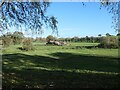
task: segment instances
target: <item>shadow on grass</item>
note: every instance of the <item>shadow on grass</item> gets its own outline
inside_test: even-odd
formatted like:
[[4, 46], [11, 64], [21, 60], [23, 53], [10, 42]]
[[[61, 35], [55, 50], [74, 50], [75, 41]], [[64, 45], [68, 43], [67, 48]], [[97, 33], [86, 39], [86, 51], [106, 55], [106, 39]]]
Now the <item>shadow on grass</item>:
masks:
[[108, 57], [93, 56], [87, 55], [81, 55], [70, 53], [64, 53], [59, 52], [55, 53], [49, 54], [56, 57], [56, 55], [59, 59], [58, 60], [60, 61], [56, 61], [59, 63], [57, 65], [62, 68], [73, 69], [92, 70], [107, 72], [119, 72], [119, 63], [118, 58]]
[[[50, 55], [59, 58], [57, 59], [49, 57], [33, 55], [19, 54], [21, 53], [13, 54], [7, 54], [3, 55], [3, 88], [100, 88], [115, 87], [119, 87], [120, 78], [118, 75], [112, 74], [99, 73], [100, 72], [113, 72], [111, 73], [119, 72], [118, 70], [118, 66], [119, 66], [117, 58], [99, 57], [84, 55], [77, 55], [70, 53], [63, 53], [57, 52], [59, 53], [54, 53]], [[87, 73], [78, 72], [78, 73], [73, 70], [77, 70], [75, 69], [84, 70], [94, 71], [98, 72], [98, 73], [86, 72]]]

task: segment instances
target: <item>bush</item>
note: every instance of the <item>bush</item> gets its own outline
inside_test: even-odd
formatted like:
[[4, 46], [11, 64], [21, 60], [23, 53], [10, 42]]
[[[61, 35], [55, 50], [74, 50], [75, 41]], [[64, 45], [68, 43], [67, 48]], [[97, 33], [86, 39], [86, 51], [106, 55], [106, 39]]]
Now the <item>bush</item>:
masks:
[[12, 40], [13, 40], [13, 44], [15, 45], [16, 44], [21, 44], [24, 37], [23, 33], [21, 32], [15, 31], [14, 33], [10, 35]]
[[7, 47], [12, 44], [12, 42], [11, 38], [7, 36], [3, 36], [2, 39], [2, 41], [3, 47]]
[[22, 49], [27, 51], [32, 50], [34, 50], [33, 43], [32, 45], [32, 40], [30, 39], [24, 39], [23, 44], [23, 45]]
[[114, 49], [118, 48], [118, 46], [114, 44], [99, 44], [98, 47], [101, 48], [114, 48]]
[[12, 44], [16, 45], [14, 44], [20, 44], [22, 41], [23, 37], [24, 37], [22, 32], [16, 32], [18, 31], [14, 32], [13, 34], [9, 32], [8, 32], [0, 37], [2, 40], [3, 47], [6, 47], [11, 45]]
[[101, 43], [97, 46], [100, 48], [118, 48], [119, 47], [118, 42], [118, 37], [114, 37], [111, 36], [107, 37], [103, 37]]

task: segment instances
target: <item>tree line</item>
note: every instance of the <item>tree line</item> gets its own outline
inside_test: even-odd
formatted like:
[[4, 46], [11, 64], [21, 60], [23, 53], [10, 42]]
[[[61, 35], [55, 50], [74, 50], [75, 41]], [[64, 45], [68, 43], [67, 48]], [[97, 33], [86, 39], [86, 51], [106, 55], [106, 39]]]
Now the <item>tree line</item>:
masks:
[[104, 48], [118, 48], [120, 46], [119, 43], [120, 40], [119, 39], [120, 34], [118, 34], [115, 36], [111, 35], [108, 33], [106, 33], [106, 36], [102, 36], [100, 33], [97, 37], [92, 37], [94, 36], [90, 37], [89, 36], [83, 37], [79, 37], [75, 36], [71, 38], [58, 38], [51, 35], [49, 35], [45, 38], [40, 37], [34, 38], [28, 37], [30, 38], [23, 36], [25, 35], [21, 32], [16, 31], [12, 33], [8, 32], [5, 34], [1, 36], [0, 37], [1, 41], [2, 40], [3, 47], [6, 47], [10, 45], [23, 44], [23, 47], [27, 48], [30, 44], [30, 47], [32, 47], [32, 43], [34, 42], [45, 43], [51, 40], [52, 41], [56, 41], [69, 43], [74, 42], [80, 42], [95, 43], [100, 43], [99, 46], [99, 47]]

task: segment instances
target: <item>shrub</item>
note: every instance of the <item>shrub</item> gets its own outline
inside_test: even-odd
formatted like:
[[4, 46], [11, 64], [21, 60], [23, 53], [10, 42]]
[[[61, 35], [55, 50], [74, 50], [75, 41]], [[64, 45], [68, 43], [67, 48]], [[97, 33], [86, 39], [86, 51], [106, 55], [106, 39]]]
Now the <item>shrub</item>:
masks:
[[23, 45], [22, 49], [27, 51], [32, 50], [34, 50], [33, 43], [32, 45], [32, 40], [27, 38], [23, 40]]
[[8, 32], [0, 37], [2, 39], [2, 43], [4, 47], [6, 47], [12, 44], [16, 45], [14, 44], [20, 44], [22, 41], [23, 37], [24, 37], [22, 32], [16, 32], [18, 31], [14, 32], [13, 34], [9, 32]]
[[111, 36], [107, 37], [103, 37], [100, 44], [97, 46], [100, 48], [118, 48], [119, 47], [118, 42], [118, 37], [114, 37]]
[[13, 44], [15, 45], [16, 44], [21, 44], [22, 40], [24, 37], [23, 33], [21, 32], [15, 31], [14, 33], [10, 35], [12, 40], [13, 40]]
[[3, 47], [7, 47], [12, 44], [12, 42], [11, 38], [7, 36], [3, 36], [2, 39], [2, 41]]

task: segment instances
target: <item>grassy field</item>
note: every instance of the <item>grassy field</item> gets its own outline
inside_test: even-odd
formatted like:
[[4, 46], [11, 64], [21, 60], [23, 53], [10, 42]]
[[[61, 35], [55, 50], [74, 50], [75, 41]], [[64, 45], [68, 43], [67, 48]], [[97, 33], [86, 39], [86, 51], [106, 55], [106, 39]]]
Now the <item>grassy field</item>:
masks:
[[4, 50], [3, 51], [3, 88], [54, 88], [99, 88], [120, 87], [119, 84], [120, 80], [119, 69], [120, 64], [118, 56], [118, 49], [105, 49], [93, 48], [99, 43], [72, 43], [68, 45], [70, 46], [47, 46], [46, 47], [44, 43], [34, 43], [35, 50], [33, 51], [23, 51], [17, 48], [21, 47], [21, 45], [12, 45]]

